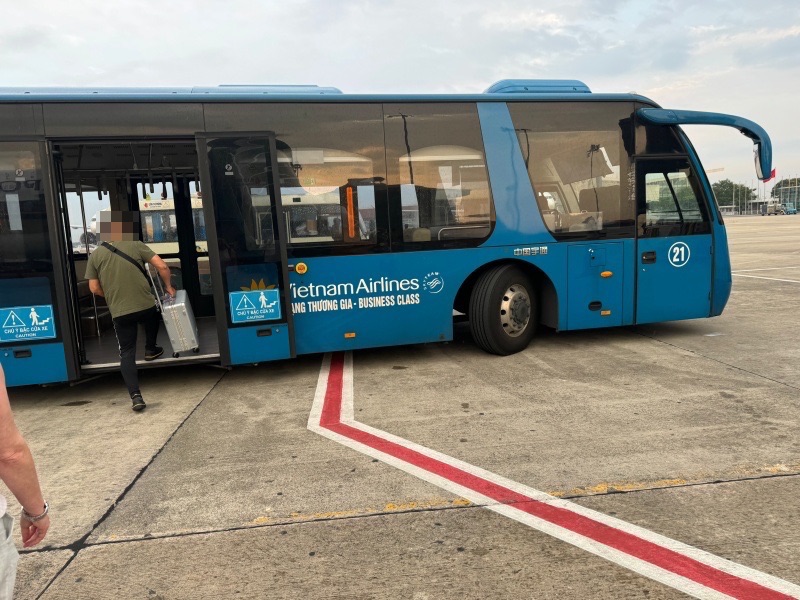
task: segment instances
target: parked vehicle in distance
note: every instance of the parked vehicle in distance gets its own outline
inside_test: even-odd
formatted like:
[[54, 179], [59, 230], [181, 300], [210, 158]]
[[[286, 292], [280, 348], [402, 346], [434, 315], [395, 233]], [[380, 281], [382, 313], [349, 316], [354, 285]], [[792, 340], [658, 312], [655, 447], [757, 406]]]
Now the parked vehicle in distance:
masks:
[[783, 215], [787, 214], [786, 208], [783, 204], [778, 201], [770, 200], [767, 204], [766, 208], [766, 212], [761, 214], [772, 215]]
[[787, 204], [789, 205], [785, 205], [784, 210], [785, 210], [785, 214], [790, 215], [792, 215], [797, 214], [797, 210], [795, 206], [791, 204]]

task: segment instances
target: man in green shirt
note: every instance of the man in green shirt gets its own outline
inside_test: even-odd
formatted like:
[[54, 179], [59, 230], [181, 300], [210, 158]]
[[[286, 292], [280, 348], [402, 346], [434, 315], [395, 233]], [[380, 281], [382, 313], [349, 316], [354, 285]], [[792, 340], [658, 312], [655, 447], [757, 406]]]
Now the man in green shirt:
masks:
[[134, 215], [111, 210], [109, 214], [101, 212], [99, 220], [100, 237], [114, 249], [99, 245], [89, 257], [86, 273], [91, 293], [105, 297], [113, 322], [119, 345], [122, 375], [131, 397], [133, 411], [140, 411], [147, 407], [140, 392], [135, 358], [138, 325], [143, 324], [145, 331], [145, 360], [154, 360], [163, 354], [163, 349], [155, 344], [160, 320], [148, 279], [138, 267], [121, 254], [127, 255], [143, 268], [147, 262], [155, 267], [168, 293], [174, 297], [175, 291], [171, 284], [170, 271], [165, 262], [138, 238], [138, 224]]

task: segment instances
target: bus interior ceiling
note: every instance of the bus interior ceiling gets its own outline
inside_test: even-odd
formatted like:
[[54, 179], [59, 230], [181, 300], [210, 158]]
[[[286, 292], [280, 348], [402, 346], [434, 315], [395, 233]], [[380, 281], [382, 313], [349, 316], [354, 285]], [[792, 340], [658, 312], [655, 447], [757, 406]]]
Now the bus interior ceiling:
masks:
[[[211, 360], [220, 356], [214, 316], [213, 299], [195, 140], [186, 140], [152, 141], [135, 140], [58, 142], [54, 144], [54, 155], [60, 164], [59, 192], [65, 205], [73, 288], [80, 359], [83, 371], [118, 369], [116, 357], [117, 344], [110, 313], [103, 299], [91, 294], [85, 275], [88, 256], [101, 242], [99, 222], [104, 211], [128, 211], [139, 217], [140, 239], [170, 265], [173, 287], [186, 290], [196, 315], [200, 345], [200, 353], [175, 359], [165, 358], [145, 364], [152, 367], [165, 362]], [[163, 326], [159, 334], [159, 345], [170, 349]], [[145, 365], [141, 347], [136, 361]]]

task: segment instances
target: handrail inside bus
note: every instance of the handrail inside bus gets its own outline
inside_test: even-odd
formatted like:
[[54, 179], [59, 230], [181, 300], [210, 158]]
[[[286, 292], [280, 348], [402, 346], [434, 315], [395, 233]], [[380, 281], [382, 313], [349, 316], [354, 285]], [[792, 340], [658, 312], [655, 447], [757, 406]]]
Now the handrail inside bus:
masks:
[[732, 115], [699, 111], [674, 110], [650, 108], [642, 108], [637, 111], [637, 116], [643, 121], [657, 125], [718, 125], [734, 127], [754, 142], [755, 165], [758, 178], [763, 181], [767, 181], [773, 176], [772, 169], [772, 147], [770, 137], [762, 127], [750, 120]]

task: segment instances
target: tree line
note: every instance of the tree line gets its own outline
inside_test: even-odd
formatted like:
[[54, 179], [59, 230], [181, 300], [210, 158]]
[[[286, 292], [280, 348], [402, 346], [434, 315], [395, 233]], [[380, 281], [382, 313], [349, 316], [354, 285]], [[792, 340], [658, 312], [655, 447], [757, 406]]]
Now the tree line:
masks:
[[[736, 212], [742, 213], [748, 211], [752, 201], [757, 200], [756, 189], [746, 185], [734, 183], [729, 178], [712, 184], [712, 188], [717, 201], [720, 206], [733, 206]], [[796, 204], [798, 200], [798, 191], [800, 191], [800, 178], [787, 178], [777, 182], [770, 192], [770, 196], [783, 202]]]

